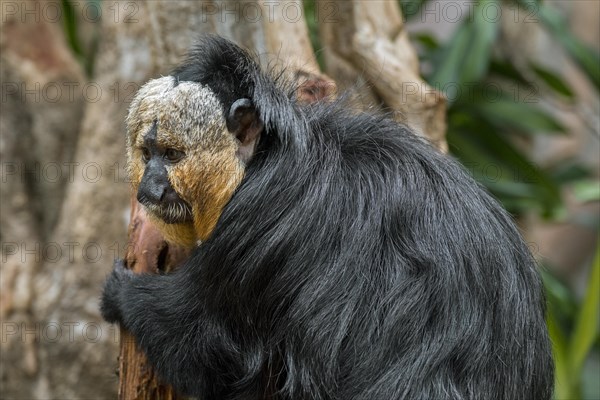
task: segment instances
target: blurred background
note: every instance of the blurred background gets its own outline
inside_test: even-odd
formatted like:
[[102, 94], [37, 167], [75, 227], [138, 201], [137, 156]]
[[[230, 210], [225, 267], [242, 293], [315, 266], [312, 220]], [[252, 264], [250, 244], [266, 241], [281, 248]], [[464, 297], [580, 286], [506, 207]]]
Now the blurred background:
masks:
[[557, 399], [600, 399], [600, 263], [598, 233], [600, 218], [600, 2], [596, 0], [550, 0], [252, 1], [0, 1], [0, 99], [0, 234], [1, 250], [0, 289], [1, 345], [0, 397], [6, 399], [100, 399], [116, 397], [119, 330], [101, 322], [97, 306], [102, 284], [115, 259], [124, 256], [130, 205], [124, 153], [124, 117], [134, 93], [148, 79], [168, 73], [200, 32], [222, 34], [253, 51], [268, 69], [279, 64], [295, 77], [332, 79], [340, 92], [349, 92], [358, 108], [387, 111], [454, 156], [511, 211], [539, 263], [547, 291], [549, 328], [554, 345]]

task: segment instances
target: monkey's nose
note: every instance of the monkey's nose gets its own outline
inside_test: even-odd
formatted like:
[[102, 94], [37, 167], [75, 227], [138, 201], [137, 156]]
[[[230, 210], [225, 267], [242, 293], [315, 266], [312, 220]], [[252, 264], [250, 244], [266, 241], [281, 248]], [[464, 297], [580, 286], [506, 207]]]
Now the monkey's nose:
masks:
[[178, 202], [181, 200], [179, 196], [175, 190], [170, 186], [164, 189], [161, 198], [161, 203], [164, 204], [168, 204]]
[[154, 185], [150, 185], [145, 187], [140, 187], [137, 194], [137, 200], [141, 203], [150, 203], [156, 205], [160, 204], [165, 195], [166, 187], [162, 186]]
[[164, 205], [176, 202], [179, 200], [179, 197], [173, 188], [169, 185], [151, 185], [148, 187], [140, 187], [137, 194], [137, 200], [141, 203], [151, 204], [156, 205]]

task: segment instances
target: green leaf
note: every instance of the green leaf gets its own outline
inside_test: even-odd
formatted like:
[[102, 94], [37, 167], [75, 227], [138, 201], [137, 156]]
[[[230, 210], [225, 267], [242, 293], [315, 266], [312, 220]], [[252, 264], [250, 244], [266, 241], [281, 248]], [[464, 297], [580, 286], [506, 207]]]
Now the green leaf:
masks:
[[541, 79], [552, 89], [558, 93], [570, 99], [574, 98], [574, 93], [567, 84], [563, 81], [561, 77], [549, 70], [538, 65], [531, 63], [530, 66], [537, 76]]
[[402, 14], [405, 19], [409, 19], [419, 14], [422, 7], [429, 0], [399, 0], [399, 4], [402, 12]]
[[77, 13], [73, 5], [70, 1], [66, 0], [62, 0], [62, 9], [64, 13], [63, 23], [66, 36], [71, 49], [77, 57], [81, 58], [83, 54], [79, 41], [77, 33], [77, 26], [78, 22], [77, 17]]
[[598, 326], [600, 319], [600, 247], [599, 245], [592, 267], [585, 296], [576, 323], [569, 347], [569, 365], [573, 376], [579, 376], [587, 356], [598, 334]]
[[545, 5], [538, 7], [540, 20], [549, 30], [557, 41], [562, 44], [565, 49], [584, 72], [595, 86], [597, 90], [600, 90], [600, 53], [589, 47], [572, 34], [566, 22], [564, 17], [555, 10]]
[[448, 133], [447, 138], [450, 150], [453, 154], [457, 155], [465, 167], [472, 172], [473, 176], [497, 196], [510, 211], [519, 213], [528, 208], [537, 208], [546, 216], [553, 216], [562, 203], [558, 187], [548, 175], [533, 164], [507, 140], [503, 137], [499, 131], [485, 119], [477, 118], [472, 105], [462, 105], [450, 109]]
[[492, 59], [490, 65], [490, 73], [497, 75], [525, 86], [525, 87], [530, 88], [534, 85], [526, 78], [522, 74], [519, 70], [515, 68], [514, 64], [503, 60]]
[[542, 3], [542, 0], [515, 0], [516, 3], [527, 9], [530, 9], [531, 7], [535, 7]]
[[549, 309], [547, 315], [547, 325], [552, 344], [553, 355], [555, 364], [555, 399], [571, 399], [576, 398], [572, 390], [573, 385], [571, 381], [573, 375], [568, 371], [567, 352], [567, 341], [565, 336], [557, 322], [552, 309]]
[[427, 51], [433, 51], [439, 48], [439, 43], [436, 38], [432, 35], [423, 33], [421, 33], [411, 36], [411, 39], [416, 42], [424, 46]]
[[[468, 50], [470, 41], [470, 32], [467, 25], [463, 23], [457, 30], [454, 36], [451, 40], [442, 50], [441, 54], [436, 61], [437, 68], [431, 79], [431, 83], [443, 90], [448, 83], [457, 83], [459, 72], [462, 67], [465, 55]], [[455, 97], [451, 93], [447, 97], [451, 99]]]
[[490, 9], [489, 5], [496, 4], [497, 9], [500, 10], [500, 5], [498, 1], [494, 0], [481, 0], [475, 8], [472, 18], [472, 24], [470, 24], [470, 45], [463, 61], [463, 67], [460, 74], [461, 82], [475, 82], [480, 81], [487, 72], [490, 61], [492, 46], [496, 39], [499, 28], [499, 19], [495, 21], [487, 19], [484, 10]]
[[549, 307], [555, 314], [555, 318], [560, 321], [566, 321], [567, 325], [571, 326], [578, 309], [578, 305], [573, 293], [564, 283], [551, 273], [544, 268], [541, 268], [540, 272], [543, 279], [545, 290], [546, 288], [546, 296]]
[[596, 180], [587, 179], [585, 180], [581, 180], [574, 183], [573, 186], [574, 195], [578, 201], [585, 203], [585, 202], [600, 201], [600, 183]]
[[529, 103], [517, 102], [510, 100], [505, 97], [492, 102], [478, 102], [475, 107], [482, 117], [486, 118], [495, 125], [501, 128], [515, 129], [525, 134], [546, 133], [565, 133], [565, 128], [549, 114], [536, 107]]
[[582, 161], [575, 158], [571, 158], [565, 160], [560, 163], [553, 166], [551, 170], [551, 177], [559, 184], [566, 184], [592, 177], [594, 174], [593, 170], [590, 166], [582, 164]]
[[[574, 377], [569, 369], [568, 352], [568, 329], [571, 325], [572, 317], [576, 311], [576, 306], [572, 292], [559, 280], [544, 268], [541, 268], [540, 271], [546, 291], [546, 296], [548, 304], [546, 319], [549, 333], [551, 339], [555, 364], [555, 399], [572, 399], [577, 398], [577, 391], [575, 388]], [[567, 324], [562, 323], [565, 319], [567, 316]]]
[[430, 80], [433, 85], [446, 92], [449, 102], [453, 102], [457, 97], [454, 91], [459, 90], [462, 85], [469, 84], [474, 84], [482, 80], [487, 73], [490, 62], [492, 48], [497, 36], [499, 25], [498, 21], [489, 21], [482, 10], [487, 8], [491, 4], [496, 4], [500, 7], [498, 0], [481, 0], [474, 9], [473, 15], [457, 29], [452, 39], [446, 44], [435, 63], [438, 67]]
[[303, 2], [305, 19], [308, 30], [310, 42], [314, 51], [317, 62], [321, 70], [325, 70], [325, 60], [320, 38], [319, 33], [317, 11], [316, 12], [317, 5], [315, 4], [315, 0], [304, 0]]

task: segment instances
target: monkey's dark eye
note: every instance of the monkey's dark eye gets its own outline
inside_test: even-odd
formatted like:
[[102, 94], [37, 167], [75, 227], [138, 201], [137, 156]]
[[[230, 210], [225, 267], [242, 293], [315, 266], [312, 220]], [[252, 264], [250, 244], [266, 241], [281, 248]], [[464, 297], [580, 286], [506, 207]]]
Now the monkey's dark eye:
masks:
[[173, 162], [177, 162], [183, 158], [184, 154], [184, 153], [178, 150], [172, 148], [168, 148], [165, 152], [165, 156], [168, 161]]
[[150, 160], [151, 156], [150, 150], [146, 147], [142, 147], [141, 149], [142, 153], [142, 158], [144, 162], [148, 162]]

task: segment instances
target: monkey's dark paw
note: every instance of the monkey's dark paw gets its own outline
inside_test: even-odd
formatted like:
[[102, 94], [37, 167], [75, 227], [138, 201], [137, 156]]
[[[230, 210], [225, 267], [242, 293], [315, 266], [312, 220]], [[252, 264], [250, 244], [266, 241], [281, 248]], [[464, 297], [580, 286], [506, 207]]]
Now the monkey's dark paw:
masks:
[[121, 306], [122, 306], [123, 289], [129, 279], [130, 280], [133, 276], [133, 272], [126, 268], [123, 260], [115, 260], [114, 269], [106, 281], [104, 287], [101, 300], [100, 310], [103, 317], [107, 322], [114, 323], [121, 322], [122, 320]]

